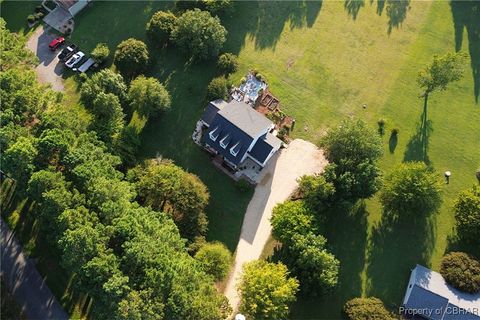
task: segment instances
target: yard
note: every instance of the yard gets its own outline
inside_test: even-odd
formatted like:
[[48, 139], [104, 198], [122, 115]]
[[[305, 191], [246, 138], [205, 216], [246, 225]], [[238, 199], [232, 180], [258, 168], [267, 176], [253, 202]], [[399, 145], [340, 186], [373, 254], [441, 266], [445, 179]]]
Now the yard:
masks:
[[[225, 50], [239, 55], [241, 69], [231, 77], [236, 83], [250, 69], [255, 68], [265, 75], [272, 91], [281, 101], [282, 111], [296, 118], [294, 136], [316, 142], [323, 131], [348, 117], [363, 118], [374, 127], [381, 118], [386, 120], [385, 151], [381, 164], [385, 172], [404, 160], [421, 160], [430, 163], [440, 175], [446, 170], [453, 172], [450, 184], [444, 186], [444, 203], [439, 213], [428, 223], [401, 225], [381, 219], [381, 208], [376, 198], [358, 204], [348, 212], [339, 212], [335, 220], [328, 221], [325, 227], [330, 246], [342, 263], [339, 289], [328, 297], [309, 301], [301, 297], [293, 309], [293, 318], [338, 319], [345, 299], [360, 295], [377, 295], [392, 309], [401, 302], [410, 269], [418, 262], [438, 268], [440, 259], [448, 248], [454, 220], [451, 208], [457, 192], [476, 183], [475, 171], [480, 164], [480, 105], [477, 100], [480, 81], [480, 42], [478, 29], [468, 3], [458, 4], [453, 7], [447, 2], [414, 2], [388, 10], [388, 1], [362, 2], [348, 0], [344, 2], [235, 2], [235, 14], [221, 18], [229, 33]], [[175, 160], [177, 164], [198, 175], [208, 186], [211, 196], [208, 214], [210, 221], [209, 238], [225, 242], [232, 251], [237, 243], [244, 212], [252, 194], [241, 194], [229, 179], [213, 167], [208, 158], [191, 140], [191, 134], [203, 110], [205, 87], [215, 75], [214, 62], [189, 65], [176, 49], [152, 49], [150, 53], [154, 61], [149, 73], [166, 82], [172, 96], [172, 109], [157, 119], [152, 119], [143, 130], [141, 156], [146, 157], [161, 155]], [[73, 41], [88, 52], [99, 42], [106, 42], [112, 51], [119, 42], [130, 37], [145, 39], [145, 24], [153, 13], [172, 3], [154, 2], [96, 2], [77, 17]], [[418, 72], [434, 55], [456, 50], [469, 52], [473, 62], [468, 64], [464, 78], [443, 92], [435, 92], [430, 96], [427, 123], [421, 121], [423, 106], [415, 80]], [[389, 138], [391, 128], [399, 128], [398, 141]]]

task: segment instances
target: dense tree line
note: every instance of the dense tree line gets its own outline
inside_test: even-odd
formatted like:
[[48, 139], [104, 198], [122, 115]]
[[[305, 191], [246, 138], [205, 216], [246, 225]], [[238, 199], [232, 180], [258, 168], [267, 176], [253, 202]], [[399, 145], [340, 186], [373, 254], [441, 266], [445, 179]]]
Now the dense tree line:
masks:
[[[208, 200], [208, 191], [200, 180], [177, 167], [173, 182], [179, 193], [191, 201], [183, 203], [183, 199], [164, 197], [168, 199], [168, 206], [160, 209], [145, 201], [146, 208], [135, 201], [147, 199], [143, 186], [125, 179], [125, 174], [120, 171], [122, 160], [116, 153], [118, 142], [122, 138], [125, 107], [132, 103], [126, 85], [118, 74], [105, 69], [86, 80], [81, 89], [81, 100], [88, 111], [88, 116], [80, 106], [64, 106], [61, 97], [36, 82], [31, 57], [23, 42], [8, 49], [17, 53], [2, 55], [2, 72], [0, 76], [2, 103], [2, 128], [0, 132], [2, 152], [2, 169], [15, 180], [18, 194], [25, 193], [30, 199], [42, 234], [46, 235], [47, 241], [61, 252], [61, 264], [67, 270], [76, 274], [73, 286], [93, 299], [91, 317], [102, 319], [223, 319], [231, 312], [226, 298], [218, 293], [213, 285], [214, 277], [202, 261], [191, 256], [175, 222], [177, 216], [184, 216], [186, 221], [198, 221]], [[1, 19], [1, 37], [13, 37]], [[134, 168], [140, 177], [148, 175], [147, 168]], [[26, 57], [18, 64], [17, 57]], [[0, 52], [5, 52], [3, 41]], [[185, 226], [177, 221], [181, 229]]]

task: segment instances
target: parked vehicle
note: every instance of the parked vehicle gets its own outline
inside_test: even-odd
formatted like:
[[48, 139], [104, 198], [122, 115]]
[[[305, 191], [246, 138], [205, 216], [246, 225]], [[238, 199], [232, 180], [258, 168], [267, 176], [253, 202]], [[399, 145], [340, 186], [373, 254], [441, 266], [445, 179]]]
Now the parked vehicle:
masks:
[[83, 73], [87, 71], [90, 68], [96, 63], [94, 59], [92, 58], [90, 58], [82, 64], [77, 68], [74, 68], [71, 70], [76, 71]]
[[78, 47], [76, 45], [72, 44], [62, 50], [58, 56], [59, 60], [63, 62], [67, 60], [78, 51]]
[[65, 63], [65, 66], [69, 68], [73, 68], [76, 64], [80, 62], [85, 55], [83, 52], [80, 51], [76, 53]]
[[49, 45], [50, 50], [54, 51], [64, 44], [65, 43], [65, 39], [63, 37], [59, 36], [51, 41]]

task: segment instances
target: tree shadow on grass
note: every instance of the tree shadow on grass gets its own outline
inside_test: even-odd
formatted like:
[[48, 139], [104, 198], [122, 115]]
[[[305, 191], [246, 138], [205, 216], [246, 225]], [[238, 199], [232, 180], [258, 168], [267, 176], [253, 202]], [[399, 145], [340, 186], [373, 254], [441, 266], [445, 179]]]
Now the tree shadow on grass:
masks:
[[364, 0], [345, 0], [344, 3], [344, 7], [348, 14], [355, 21], [361, 8], [364, 7], [365, 3]]
[[321, 227], [321, 232], [327, 239], [327, 247], [337, 258], [340, 262], [339, 282], [337, 288], [327, 296], [314, 299], [301, 296], [296, 304], [292, 307], [292, 318], [338, 319], [342, 318], [341, 311], [345, 302], [353, 297], [360, 296], [362, 292], [362, 285], [361, 274], [364, 267], [365, 259], [365, 250], [367, 242], [367, 214], [365, 203], [359, 200], [356, 204], [340, 206], [328, 213], [328, 217]]
[[427, 109], [425, 101], [424, 109], [417, 127], [415, 134], [412, 136], [407, 144], [404, 156], [404, 162], [411, 161], [423, 161], [425, 164], [430, 165], [432, 164], [429, 158], [428, 154], [429, 142], [429, 138], [433, 130], [431, 120], [427, 120]]
[[453, 19], [455, 35], [455, 50], [459, 51], [462, 49], [463, 33], [466, 28], [468, 37], [469, 47], [468, 46], [471, 61], [471, 65], [474, 84], [474, 95], [476, 103], [478, 102], [480, 91], [480, 2], [476, 1], [452, 1], [450, 2]]
[[383, 300], [388, 308], [394, 310], [401, 304], [401, 300], [409, 277], [410, 271], [417, 264], [428, 265], [435, 241], [435, 217], [433, 214], [422, 216], [412, 217], [402, 217], [388, 212], [384, 212], [381, 220], [373, 229], [369, 241], [370, 242], [368, 255], [367, 276], [369, 280], [367, 284], [367, 296], [376, 296]]
[[290, 28], [296, 28], [311, 27], [314, 23], [322, 7], [322, 1], [261, 1], [257, 2], [245, 1], [235, 2], [235, 11], [234, 18], [223, 19], [222, 22], [228, 31], [226, 49], [231, 52], [238, 54], [243, 46], [246, 38], [254, 39], [256, 49], [274, 48], [280, 37], [286, 23], [290, 20]]
[[392, 155], [394, 153], [398, 143], [398, 134], [395, 134], [391, 133], [389, 140], [389, 151]]
[[480, 258], [480, 247], [478, 244], [474, 244], [470, 242], [468, 242], [459, 237], [455, 234], [454, 234], [447, 236], [447, 246], [445, 250], [444, 255], [450, 252], [456, 252], [454, 251], [464, 252], [477, 257]]
[[393, 28], [399, 28], [403, 22], [406, 18], [407, 13], [410, 8], [410, 0], [386, 0], [386, 11], [388, 19], [388, 28], [387, 33], [390, 34]]

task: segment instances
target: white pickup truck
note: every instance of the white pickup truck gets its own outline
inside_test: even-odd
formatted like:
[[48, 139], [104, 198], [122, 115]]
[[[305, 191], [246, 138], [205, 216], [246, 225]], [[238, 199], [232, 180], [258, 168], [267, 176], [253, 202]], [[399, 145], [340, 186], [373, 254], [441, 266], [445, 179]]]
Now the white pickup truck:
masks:
[[73, 68], [73, 71], [77, 71], [83, 73], [85, 72], [96, 63], [94, 59], [90, 58], [89, 59], [82, 64], [82, 65], [77, 68]]

